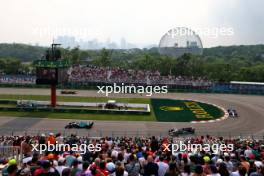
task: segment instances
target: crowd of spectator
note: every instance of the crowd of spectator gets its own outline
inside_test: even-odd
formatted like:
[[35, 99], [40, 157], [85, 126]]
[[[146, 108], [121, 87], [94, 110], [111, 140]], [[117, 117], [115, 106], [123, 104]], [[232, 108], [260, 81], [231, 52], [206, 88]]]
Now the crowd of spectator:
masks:
[[[225, 139], [221, 137], [202, 136], [198, 137], [191, 137], [183, 139], [179, 138], [170, 138], [164, 137], [160, 138], [154, 137], [119, 137], [111, 138], [109, 137], [99, 138], [79, 137], [75, 135], [64, 137], [59, 134], [55, 135], [51, 133], [47, 136], [44, 134], [37, 136], [3, 136], [0, 138], [1, 146], [6, 144], [20, 147], [23, 154], [22, 162], [16, 160], [11, 158], [0, 158], [0, 167], [2, 170], [2, 175], [15, 176], [15, 175], [22, 176], [42, 176], [46, 175], [67, 176], [137, 176], [141, 175], [146, 176], [203, 176], [207, 175], [212, 176], [264, 176], [264, 168], [263, 164], [264, 158], [264, 145], [263, 141], [235, 139]], [[193, 143], [205, 144], [214, 142], [224, 144], [234, 144], [234, 151], [217, 153], [201, 151], [178, 152], [174, 155], [169, 151], [164, 149], [165, 144], [174, 143], [179, 140], [185, 142], [190, 141]], [[37, 143], [41, 144], [50, 143], [66, 143], [70, 145], [75, 144], [90, 144], [101, 143], [101, 151], [86, 152], [82, 154], [77, 151], [60, 151], [46, 152], [42, 154], [32, 152], [32, 143]]]
[[36, 77], [31, 75], [1, 75], [0, 73], [0, 83], [5, 84], [35, 84], [36, 80]]
[[[172, 75], [162, 76], [159, 71], [136, 70], [128, 69], [124, 69], [117, 67], [113, 68], [107, 67], [100, 67], [92, 65], [76, 65], [69, 68], [68, 73], [68, 83], [77, 84], [81, 84], [83, 85], [91, 83], [119, 83], [150, 84], [154, 85], [155, 84], [178, 85], [201, 86], [209, 86], [213, 83], [206, 78], [198, 77], [192, 77], [176, 76]], [[35, 84], [36, 80], [36, 76], [30, 75], [10, 75], [0, 74], [0, 84]]]
[[197, 78], [193, 77], [175, 76], [172, 75], [162, 76], [159, 71], [136, 70], [128, 69], [124, 69], [117, 67], [113, 68], [107, 67], [100, 67], [89, 65], [77, 65], [70, 68], [68, 74], [69, 72], [69, 82], [83, 84], [91, 82], [96, 82], [119, 83], [133, 83], [156, 84], [165, 84], [170, 85], [168, 84], [185, 85], [198, 85], [196, 86], [203, 85], [211, 85], [212, 82], [204, 78], [199, 77]]

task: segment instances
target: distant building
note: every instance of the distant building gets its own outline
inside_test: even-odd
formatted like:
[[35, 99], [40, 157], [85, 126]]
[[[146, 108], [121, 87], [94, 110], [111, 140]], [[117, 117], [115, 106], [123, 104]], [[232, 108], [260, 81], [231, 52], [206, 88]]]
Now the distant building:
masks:
[[203, 48], [202, 43], [200, 38], [195, 32], [190, 29], [182, 27], [178, 27], [170, 30], [161, 37], [159, 44], [159, 53], [163, 55], [173, 56], [174, 57], [178, 57], [184, 54], [185, 53], [190, 53], [196, 55], [201, 55], [203, 51]]
[[[60, 43], [63, 48], [68, 48], [66, 47], [73, 48], [79, 45], [80, 49], [87, 49], [96, 50], [104, 48], [111, 49], [124, 49], [139, 48], [139, 46], [128, 42], [123, 38], [120, 39], [120, 43], [117, 43], [110, 40], [112, 39], [108, 38], [105, 42], [100, 42], [96, 39], [88, 40], [79, 39], [81, 40], [76, 40], [76, 38], [71, 36], [58, 36], [55, 40], [54, 42], [59, 43]], [[153, 46], [155, 46], [154, 44]]]
[[120, 49], [127, 49], [127, 44], [125, 38], [121, 38], [120, 43]]
[[62, 47], [66, 48], [68, 47], [73, 48], [73, 47], [77, 46], [77, 44], [75, 40], [75, 37], [67, 36], [59, 36], [55, 39], [55, 43], [60, 43]]

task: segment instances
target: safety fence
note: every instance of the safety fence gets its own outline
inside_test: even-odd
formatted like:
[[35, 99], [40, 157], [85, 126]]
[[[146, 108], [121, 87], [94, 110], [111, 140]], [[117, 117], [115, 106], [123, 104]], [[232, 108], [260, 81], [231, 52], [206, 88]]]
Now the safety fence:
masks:
[[[36, 130], [30, 129], [23, 129], [5, 128], [1, 128], [0, 131], [0, 135], [13, 136], [39, 135], [43, 134], [47, 135], [52, 132], [52, 133], [56, 134], [60, 133], [63, 136], [69, 136], [73, 134], [83, 137], [120, 137], [124, 136], [133, 137], [149, 137], [153, 136], [160, 137], [169, 137], [169, 135], [168, 131], [144, 130], [127, 131], [121, 130], [108, 130], [100, 129], [102, 130], [89, 129], [91, 130], [85, 129], [68, 129], [56, 130], [40, 129]], [[176, 137], [187, 138], [191, 137], [195, 137], [204, 136], [208, 135], [216, 137], [224, 137], [230, 139], [238, 138], [241, 139], [253, 139], [264, 140], [264, 133], [256, 133], [244, 132], [213, 131], [199, 131], [201, 130], [197, 131], [193, 134], [186, 134], [177, 136], [173, 136]]]
[[[168, 91], [171, 92], [202, 93], [215, 93], [234, 94], [239, 94], [260, 95], [264, 95], [264, 85], [255, 86], [253, 85], [235, 85], [228, 83], [213, 83], [212, 85], [206, 86], [183, 85], [167, 85], [168, 87]], [[98, 86], [103, 86], [112, 85], [112, 83], [102, 82], [90, 82], [86, 83], [74, 84], [69, 83], [61, 85], [56, 86], [61, 89], [70, 89], [89, 90], [98, 90]], [[24, 84], [18, 84], [16, 83], [12, 84], [8, 84], [0, 83], [0, 87], [4, 87], [23, 88], [48, 88], [50, 87], [46, 85]], [[148, 84], [132, 84], [135, 85], [148, 86]], [[162, 86], [167, 84], [156, 84], [154, 85], [158, 85]]]
[[12, 146], [12, 144], [8, 145], [4, 144], [0, 144], [0, 158], [8, 158], [6, 159], [10, 158], [15, 159], [18, 161], [20, 161], [21, 160], [23, 156], [22, 155], [22, 151], [20, 146]]

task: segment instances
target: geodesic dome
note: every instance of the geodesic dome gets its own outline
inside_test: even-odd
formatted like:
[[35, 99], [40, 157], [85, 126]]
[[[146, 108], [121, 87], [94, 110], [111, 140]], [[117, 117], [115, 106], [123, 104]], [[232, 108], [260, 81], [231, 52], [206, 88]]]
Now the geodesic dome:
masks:
[[196, 55], [201, 55], [203, 51], [203, 48], [201, 40], [199, 36], [195, 32], [190, 29], [183, 27], [178, 27], [170, 30], [165, 34], [162, 37], [159, 44], [159, 53], [163, 55], [173, 56], [174, 57], [178, 57], [184, 54], [185, 53], [190, 53]]

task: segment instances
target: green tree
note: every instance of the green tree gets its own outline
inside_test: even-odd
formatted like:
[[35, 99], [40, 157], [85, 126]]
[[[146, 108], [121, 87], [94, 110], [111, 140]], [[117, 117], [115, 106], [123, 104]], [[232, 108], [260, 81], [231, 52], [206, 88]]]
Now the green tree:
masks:
[[4, 64], [1, 66], [1, 70], [2, 69], [4, 73], [9, 74], [15, 74], [19, 73], [20, 69], [21, 69], [22, 65], [20, 60], [15, 58], [4, 58], [4, 59], [2, 58], [0, 62], [0, 63]]
[[97, 63], [99, 65], [104, 67], [111, 66], [112, 62], [112, 57], [111, 59], [112, 55], [112, 50], [110, 50], [103, 48], [100, 53], [100, 57], [94, 62]]
[[70, 50], [70, 60], [72, 64], [80, 64], [81, 62], [80, 55], [80, 51], [79, 47], [76, 47]]

